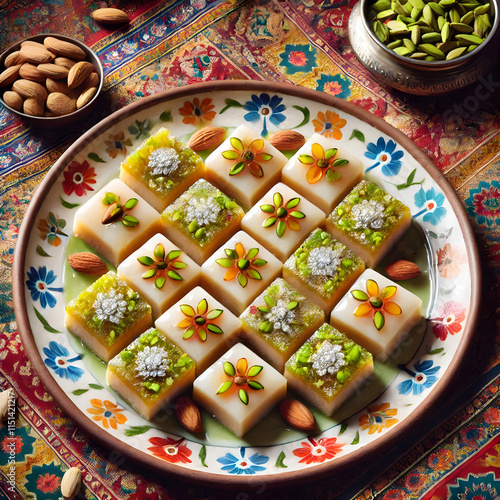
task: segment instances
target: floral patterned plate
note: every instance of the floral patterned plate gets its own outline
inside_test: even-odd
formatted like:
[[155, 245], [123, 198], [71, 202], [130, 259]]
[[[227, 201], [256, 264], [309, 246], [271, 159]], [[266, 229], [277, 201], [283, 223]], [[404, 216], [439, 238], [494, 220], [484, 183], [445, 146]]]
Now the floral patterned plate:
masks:
[[[464, 211], [452, 187], [430, 161], [405, 135], [363, 110], [325, 94], [296, 87], [257, 82], [216, 82], [185, 87], [144, 99], [117, 112], [95, 126], [62, 155], [35, 194], [22, 227], [16, 252], [14, 280], [16, 315], [26, 351], [46, 387], [76, 423], [116, 453], [126, 455], [144, 466], [186, 479], [221, 485], [275, 484], [339, 472], [359, 461], [382, 453], [408, 432], [416, 421], [427, 416], [450, 383], [473, 335], [478, 309], [480, 291], [478, 258], [474, 238]], [[424, 238], [430, 283], [422, 339], [409, 360], [397, 365], [387, 385], [372, 399], [358, 395], [358, 404], [334, 420], [316, 414], [320, 430], [312, 436], [285, 427], [277, 412], [272, 413], [241, 441], [205, 415], [209, 439], [187, 433], [171, 415], [163, 422], [146, 422], [105, 385], [104, 366], [65, 331], [63, 323], [65, 302], [64, 267], [76, 208], [117, 174], [122, 159], [163, 126], [185, 142], [194, 131], [208, 124], [231, 129], [244, 122], [265, 137], [279, 129], [295, 129], [308, 138], [315, 132], [331, 137], [363, 162], [366, 177], [409, 205], [414, 223]]]

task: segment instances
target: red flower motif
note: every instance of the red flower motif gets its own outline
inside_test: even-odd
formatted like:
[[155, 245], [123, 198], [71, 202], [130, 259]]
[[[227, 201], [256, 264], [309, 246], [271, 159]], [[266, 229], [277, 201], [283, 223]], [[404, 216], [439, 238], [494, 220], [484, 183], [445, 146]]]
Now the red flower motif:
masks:
[[23, 446], [23, 442], [22, 438], [18, 436], [12, 437], [6, 436], [0, 444], [0, 449], [7, 454], [12, 453], [17, 454], [21, 452]]
[[427, 476], [423, 474], [413, 473], [410, 473], [406, 479], [405, 484], [406, 488], [411, 491], [416, 492], [422, 489], [425, 485], [427, 480]]
[[433, 332], [437, 338], [443, 341], [447, 338], [448, 334], [454, 335], [461, 331], [462, 327], [461, 323], [465, 320], [466, 312], [466, 308], [461, 304], [453, 301], [449, 301], [442, 306], [438, 313], [438, 317], [433, 319]]
[[500, 410], [496, 408], [491, 408], [486, 411], [484, 415], [484, 419], [488, 424], [496, 426], [500, 425]]
[[460, 274], [462, 266], [466, 260], [464, 255], [458, 247], [452, 247], [448, 242], [443, 248], [437, 250], [438, 268], [439, 274], [444, 278], [456, 278]]
[[97, 183], [95, 179], [96, 175], [94, 168], [90, 166], [87, 161], [80, 163], [74, 160], [63, 173], [64, 179], [63, 184], [63, 188], [66, 195], [71, 195], [73, 192], [80, 197], [85, 195], [87, 191], [91, 191], [95, 190], [89, 185]]
[[183, 106], [179, 109], [179, 113], [184, 117], [182, 121], [185, 124], [199, 125], [212, 121], [215, 117], [217, 112], [213, 111], [214, 106], [211, 99], [206, 98], [201, 101], [197, 98], [194, 98], [192, 102], [186, 101]]
[[294, 455], [300, 458], [299, 463], [304, 463], [308, 464], [315, 463], [321, 463], [327, 460], [334, 458], [338, 453], [342, 451], [343, 443], [337, 443], [337, 438], [321, 438], [317, 441], [310, 437], [308, 437], [309, 442], [302, 442], [302, 447], [292, 451]]
[[453, 462], [453, 454], [450, 450], [442, 448], [437, 451], [438, 452], [433, 453], [429, 456], [428, 463], [429, 467], [435, 471], [443, 471], [449, 468], [451, 463]]
[[47, 473], [39, 476], [36, 481], [37, 488], [44, 493], [53, 493], [59, 489], [60, 485], [60, 478], [53, 474]]
[[147, 449], [156, 457], [171, 463], [191, 463], [190, 457], [192, 452], [187, 446], [182, 443], [186, 440], [181, 437], [178, 441], [171, 438], [166, 439], [157, 437], [153, 437], [148, 440], [153, 446]]

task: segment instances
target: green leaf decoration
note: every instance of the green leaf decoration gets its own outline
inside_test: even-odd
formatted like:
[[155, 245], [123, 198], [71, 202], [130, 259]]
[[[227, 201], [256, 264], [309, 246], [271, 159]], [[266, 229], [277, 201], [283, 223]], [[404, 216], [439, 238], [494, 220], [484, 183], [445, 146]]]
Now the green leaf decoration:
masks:
[[344, 433], [348, 426], [346, 423], [343, 423], [341, 426], [338, 436], [339, 434], [339, 436]]
[[268, 161], [270, 161], [273, 157], [273, 155], [269, 153], [265, 152], [261, 153], [260, 154], [261, 160], [265, 162]]
[[231, 362], [227, 361], [225, 363], [224, 361], [223, 368], [224, 372], [229, 376], [233, 377], [236, 373], [235, 367], [234, 366]]
[[262, 224], [262, 226], [263, 228], [267, 228], [272, 226], [276, 223], [277, 219], [276, 217], [268, 217]]
[[177, 258], [182, 254], [182, 250], [173, 250], [169, 252], [167, 256], [168, 260], [173, 260]]
[[139, 223], [138, 219], [130, 215], [124, 215], [121, 221], [124, 226], [129, 227], [134, 227]]
[[103, 202], [105, 205], [109, 205], [116, 202], [119, 202], [120, 198], [119, 196], [111, 192], [106, 192], [104, 198], [103, 197]]
[[161, 276], [157, 278], [156, 277], [155, 284], [156, 288], [161, 289], [162, 289], [164, 285], [166, 280], [165, 277]]
[[273, 323], [272, 323], [268, 321], [264, 321], [259, 325], [259, 329], [265, 333], [270, 333], [274, 326]]
[[95, 153], [92, 152], [88, 154], [88, 158], [96, 162], [101, 163], [106, 163], [106, 161], [101, 158]]
[[125, 430], [125, 435], [129, 437], [130, 437], [142, 434], [153, 428], [152, 426], [145, 425], [143, 426], [132, 426]]
[[380, 331], [383, 327], [385, 323], [385, 319], [383, 313], [380, 311], [376, 311], [374, 315], [373, 320], [374, 324], [378, 331]]
[[[234, 261], [234, 260], [238, 259], [238, 253], [233, 249], [226, 249], [224, 250], [228, 258]], [[223, 267], [227, 267], [229, 266], [225, 266]]]
[[162, 113], [161, 114], [159, 118], [161, 122], [171, 122], [172, 120], [172, 114], [170, 110], [167, 110]]
[[144, 265], [149, 266], [154, 265], [155, 262], [151, 257], [147, 256], [142, 256], [137, 258], [138, 262]]
[[268, 306], [272, 308], [272, 307], [276, 306], [276, 302], [275, 301], [271, 296], [265, 295], [264, 298], [264, 300]]
[[354, 137], [362, 142], [365, 142], [365, 138], [364, 134], [360, 131], [356, 129], [354, 129], [351, 135], [349, 140], [352, 140]]
[[238, 162], [233, 165], [234, 166], [230, 169], [229, 174], [230, 176], [237, 175], [243, 170], [244, 166], [244, 162]]
[[42, 324], [45, 330], [51, 333], [57, 334], [62, 333], [62, 332], [50, 326], [50, 325], [47, 321], [35, 307], [33, 307], [33, 308], [38, 319]]
[[186, 330], [183, 335], [183, 339], [188, 339], [192, 337], [195, 331], [195, 329], [191, 327], [191, 328], [186, 329]]
[[433, 350], [428, 353], [429, 355], [433, 355], [438, 354], [444, 351], [444, 348], [442, 347], [440, 348], [438, 348]]
[[339, 158], [334, 161], [332, 165], [335, 167], [340, 167], [344, 166], [350, 162], [346, 159], [341, 159]]
[[221, 259], [216, 259], [216, 261], [215, 262], [223, 267], [228, 268], [232, 267], [234, 265], [234, 261], [233, 259], [223, 258], [219, 258]]
[[337, 154], [338, 150], [337, 148], [330, 148], [325, 151], [325, 159], [328, 160], [333, 157]]
[[154, 268], [150, 268], [152, 269], [148, 269], [142, 276], [141, 275], [142, 279], [148, 279], [154, 277], [156, 274], [156, 269]]
[[169, 270], [167, 274], [169, 278], [170, 278], [177, 281], [183, 281], [182, 275], [181, 277], [177, 272], [173, 270]]
[[222, 334], [223, 332], [223, 330], [218, 326], [214, 324], [208, 324], [207, 327], [207, 329], [211, 332], [215, 334]]
[[239, 155], [236, 151], [230, 150], [228, 150], [221, 153], [222, 157], [229, 160], [236, 160], [239, 156]]
[[207, 467], [209, 466], [205, 463], [205, 462], [207, 454], [205, 445], [202, 445], [202, 446], [199, 453], [199, 458], [202, 465], [202, 466]]
[[242, 141], [239, 138], [235, 137], [231, 137], [230, 139], [230, 143], [234, 149], [239, 150], [237, 151], [242, 151], [244, 150], [244, 146]]
[[351, 293], [353, 297], [357, 300], [364, 301], [369, 300], [369, 297], [366, 292], [365, 292], [361, 290], [352, 290]]
[[417, 170], [416, 167], [409, 175], [407, 178], [406, 182], [402, 184], [396, 185], [397, 189], [400, 190], [408, 188], [415, 185], [421, 185], [425, 180], [425, 178], [420, 181], [414, 181]]
[[197, 306], [197, 310], [199, 314], [205, 314], [208, 309], [208, 302], [206, 298], [204, 298], [200, 300]]
[[263, 369], [263, 366], [257, 365], [255, 365], [251, 367], [248, 372], [248, 377], [254, 377], [258, 375]]
[[246, 405], [248, 405], [249, 399], [247, 392], [243, 389], [240, 389], [238, 393], [240, 400]]
[[228, 99], [225, 99], [226, 106], [220, 111], [220, 114], [224, 113], [228, 109], [232, 107], [236, 107], [240, 108], [245, 106], [239, 103], [239, 102], [232, 99], [226, 98]]
[[253, 261], [253, 265], [257, 267], [259, 267], [263, 266], [267, 264], [267, 261], [263, 259], [256, 259]]
[[244, 288], [247, 285], [248, 281], [247, 277], [243, 274], [240, 273], [238, 276], [238, 281], [240, 285]]
[[336, 171], [328, 170], [326, 173], [326, 177], [328, 182], [333, 182], [342, 178], [342, 177], [341, 173]]
[[262, 278], [261, 274], [256, 270], [254, 269], [248, 269], [247, 272], [248, 276], [252, 279], [257, 280], [261, 280]]
[[198, 335], [201, 341], [204, 342], [206, 341], [207, 337], [207, 333], [205, 329], [201, 328], [199, 328], [198, 331]]
[[102, 390], [103, 388], [103, 386], [96, 384], [88, 383], [90, 384], [88, 384], [90, 388], [98, 390]]
[[36, 251], [40, 256], [45, 257], [51, 257], [51, 255], [46, 252], [40, 245], [37, 245], [36, 250]]
[[351, 445], [355, 445], [359, 444], [359, 431], [357, 431], [355, 437], [351, 443]]
[[287, 203], [286, 206], [286, 207], [289, 211], [290, 210], [296, 207], [300, 202], [300, 198], [298, 197], [290, 199]]
[[128, 210], [129, 210], [133, 208], [137, 205], [138, 201], [139, 200], [135, 198], [131, 198], [125, 203], [124, 208]]
[[298, 305], [299, 303], [297, 301], [293, 301], [291, 302], [287, 305], [287, 309], [290, 310], [291, 310], [295, 309]]
[[207, 315], [207, 319], [212, 320], [218, 318], [223, 312], [223, 310], [221, 309], [212, 309]]
[[276, 208], [272, 205], [268, 204], [263, 204], [265, 205], [261, 205], [260, 208], [263, 212], [268, 213], [274, 213], [275, 209]]
[[259, 252], [259, 248], [252, 248], [247, 252], [246, 257], [246, 259], [250, 260], [255, 258]]
[[287, 225], [286, 227], [286, 222], [282, 220], [279, 220], [277, 224], [276, 231], [277, 236], [281, 238], [285, 232]]
[[305, 154], [301, 154], [298, 158], [301, 163], [306, 164], [313, 164], [315, 161], [314, 157], [310, 155]]
[[72, 391], [72, 394], [79, 396], [85, 394], [90, 389], [79, 389]]
[[229, 381], [225, 381], [218, 389], [216, 393], [217, 394], [221, 394], [227, 391], [232, 385], [232, 380], [227, 380]]
[[64, 208], [71, 209], [75, 208], [81, 205], [79, 204], [81, 203], [72, 203], [68, 202], [61, 197], [60, 196], [61, 203]]
[[288, 466], [284, 464], [284, 460], [286, 457], [285, 453], [282, 451], [281, 451], [277, 459], [275, 466], [281, 468], [287, 468]]
[[264, 386], [258, 382], [254, 380], [249, 380], [248, 382], [248, 386], [254, 390], [260, 390], [264, 389]]
[[291, 106], [303, 113], [303, 119], [301, 123], [296, 127], [293, 128], [298, 128], [310, 122], [310, 112], [308, 108], [306, 107], [301, 107], [297, 105]]
[[171, 263], [171, 266], [177, 269], [183, 269], [187, 267], [187, 264], [183, 262], [177, 261]]
[[277, 207], [281, 207], [283, 203], [283, 199], [282, 195], [278, 192], [275, 192], [273, 196], [273, 202], [276, 208]]
[[306, 217], [305, 214], [299, 211], [293, 211], [289, 213], [289, 215], [297, 219], [302, 219]]

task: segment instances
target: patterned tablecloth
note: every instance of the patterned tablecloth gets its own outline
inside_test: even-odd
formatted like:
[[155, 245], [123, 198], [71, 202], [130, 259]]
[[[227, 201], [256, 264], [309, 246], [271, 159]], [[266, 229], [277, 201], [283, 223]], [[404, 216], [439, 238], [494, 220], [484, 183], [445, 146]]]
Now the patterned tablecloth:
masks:
[[[61, 478], [69, 466], [82, 468], [84, 486], [78, 498], [118, 499], [292, 498], [487, 499], [500, 498], [500, 369], [498, 316], [500, 301], [500, 133], [500, 67], [497, 53], [492, 54], [491, 69], [482, 80], [466, 89], [441, 98], [417, 98], [380, 87], [354, 57], [348, 41], [347, 23], [353, 4], [346, 0], [193, 0], [134, 2], [126, 0], [116, 3], [58, 0], [0, 2], [0, 51], [26, 36], [50, 32], [65, 34], [86, 41], [98, 54], [105, 68], [104, 95], [100, 109], [85, 123], [63, 130], [37, 130], [26, 127], [20, 120], [0, 106], [0, 389], [14, 388], [18, 397], [16, 420], [16, 485], [9, 482], [7, 428], [0, 429], [0, 498], [58, 499]], [[424, 422], [388, 456], [381, 456], [373, 466], [278, 492], [269, 491], [263, 483], [249, 491], [220, 491], [171, 481], [144, 472], [139, 474], [134, 464], [113, 457], [73, 424], [48, 395], [26, 357], [17, 330], [11, 294], [11, 270], [17, 234], [34, 190], [67, 146], [105, 115], [145, 96], [193, 83], [224, 79], [269, 80], [303, 86], [343, 98], [386, 120], [411, 138], [449, 179], [466, 208], [477, 239], [483, 265], [483, 292], [479, 326], [457, 381], [432, 419]], [[133, 21], [124, 29], [106, 29], [89, 17], [92, 9], [113, 5], [125, 10]], [[453, 265], [454, 254], [445, 256]]]

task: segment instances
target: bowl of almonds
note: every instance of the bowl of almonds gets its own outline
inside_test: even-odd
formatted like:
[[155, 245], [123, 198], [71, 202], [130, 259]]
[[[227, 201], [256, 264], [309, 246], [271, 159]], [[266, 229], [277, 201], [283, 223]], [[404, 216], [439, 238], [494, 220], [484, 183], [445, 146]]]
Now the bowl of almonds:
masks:
[[57, 34], [44, 34], [28, 38], [13, 45], [0, 56], [0, 102], [12, 112], [22, 117], [29, 125], [62, 126], [81, 119], [86, 116], [96, 102], [103, 86], [103, 69], [97, 55], [83, 43], [73, 38]]
[[495, 54], [495, 44], [498, 40], [498, 0], [360, 0], [353, 9], [349, 22], [349, 38], [354, 52], [362, 64], [382, 83], [406, 92], [421, 95], [438, 95], [462, 88], [475, 82], [491, 70], [492, 58]]

